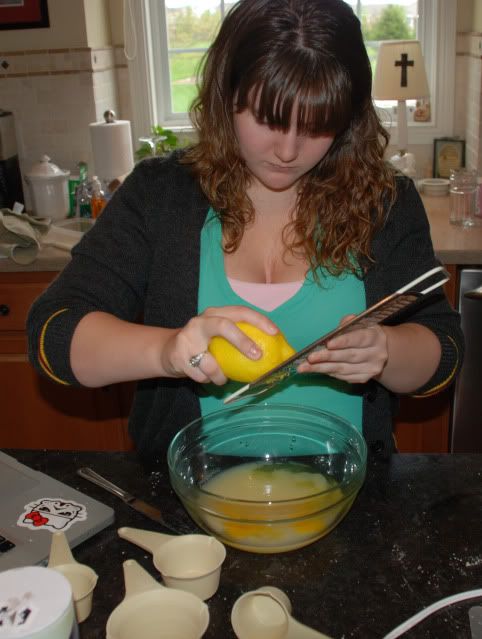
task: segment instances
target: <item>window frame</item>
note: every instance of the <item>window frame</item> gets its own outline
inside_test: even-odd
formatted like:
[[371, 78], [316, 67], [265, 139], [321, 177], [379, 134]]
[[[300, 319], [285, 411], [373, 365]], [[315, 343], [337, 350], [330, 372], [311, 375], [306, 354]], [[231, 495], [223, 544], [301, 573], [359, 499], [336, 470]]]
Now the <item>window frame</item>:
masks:
[[[152, 125], [156, 124], [176, 130], [191, 130], [192, 126], [188, 118], [181, 118], [171, 112], [165, 89], [169, 81], [169, 62], [167, 54], [167, 35], [164, 0], [137, 0], [131, 4], [135, 34], [138, 45], [137, 55], [128, 61], [129, 77], [133, 117], [133, 132], [135, 138], [149, 134]], [[419, 0], [419, 36], [427, 69], [428, 80], [431, 91], [430, 99], [432, 116], [430, 122], [408, 123], [409, 144], [428, 144], [441, 135], [450, 136], [454, 133], [455, 91], [456, 22], [457, 3], [451, 0]], [[393, 121], [384, 123], [391, 134], [391, 144], [397, 145], [396, 117]]]

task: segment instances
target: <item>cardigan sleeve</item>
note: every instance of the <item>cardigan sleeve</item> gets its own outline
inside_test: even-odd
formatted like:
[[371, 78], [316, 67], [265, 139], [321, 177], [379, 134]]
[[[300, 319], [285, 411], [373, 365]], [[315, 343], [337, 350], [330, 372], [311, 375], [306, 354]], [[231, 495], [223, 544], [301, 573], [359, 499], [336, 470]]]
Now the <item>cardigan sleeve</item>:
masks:
[[[440, 264], [434, 253], [428, 220], [420, 197], [412, 181], [405, 178], [397, 178], [397, 197], [392, 207], [388, 210], [384, 224], [374, 237], [373, 248], [374, 265], [369, 270], [366, 276], [367, 304], [371, 304], [400, 288], [418, 276]], [[439, 339], [441, 347], [441, 359], [439, 365], [432, 378], [422, 387], [415, 391], [413, 395], [429, 395], [440, 391], [453, 381], [463, 361], [464, 341], [460, 323], [460, 315], [450, 305], [442, 289], [438, 289], [420, 301], [415, 310], [409, 310], [398, 317], [393, 323], [402, 321], [419, 323], [430, 329]]]
[[70, 367], [70, 345], [75, 328], [85, 315], [94, 311], [103, 311], [129, 321], [135, 320], [141, 312], [151, 251], [150, 240], [145, 218], [146, 212], [153, 203], [148, 202], [152, 175], [141, 162], [114, 194], [94, 226], [73, 249], [71, 261], [53, 282], [33, 304], [27, 317], [27, 328], [30, 361], [37, 370], [59, 383], [70, 385], [79, 385]]

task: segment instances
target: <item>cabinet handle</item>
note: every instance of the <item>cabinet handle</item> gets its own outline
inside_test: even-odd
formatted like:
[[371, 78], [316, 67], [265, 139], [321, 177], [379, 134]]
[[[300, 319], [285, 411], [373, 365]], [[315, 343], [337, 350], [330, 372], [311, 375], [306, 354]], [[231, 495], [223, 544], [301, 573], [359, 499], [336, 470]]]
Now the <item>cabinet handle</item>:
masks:
[[0, 304], [0, 316], [6, 316], [10, 313], [10, 309], [8, 305], [4, 304]]
[[482, 286], [480, 286], [472, 290], [468, 291], [464, 294], [464, 297], [471, 299], [478, 299], [478, 300], [482, 299]]

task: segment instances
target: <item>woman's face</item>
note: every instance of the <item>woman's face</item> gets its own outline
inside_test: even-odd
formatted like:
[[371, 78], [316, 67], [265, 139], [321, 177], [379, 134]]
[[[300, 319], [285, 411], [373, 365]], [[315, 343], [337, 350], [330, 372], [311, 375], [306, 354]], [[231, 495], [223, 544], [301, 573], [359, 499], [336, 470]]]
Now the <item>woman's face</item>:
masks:
[[287, 190], [294, 186], [302, 176], [312, 169], [326, 154], [332, 143], [335, 136], [311, 136], [298, 133], [296, 124], [297, 116], [295, 104], [292, 115], [292, 124], [287, 132], [271, 127], [267, 124], [259, 122], [249, 107], [240, 113], [234, 113], [234, 126], [241, 155], [251, 173], [265, 188], [275, 191], [282, 191]]

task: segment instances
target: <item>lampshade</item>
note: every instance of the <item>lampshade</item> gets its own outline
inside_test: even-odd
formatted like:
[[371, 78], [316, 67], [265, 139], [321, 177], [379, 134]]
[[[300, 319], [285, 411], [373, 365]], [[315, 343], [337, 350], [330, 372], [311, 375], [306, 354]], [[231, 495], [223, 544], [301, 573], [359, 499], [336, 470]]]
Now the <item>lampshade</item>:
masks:
[[397, 114], [398, 152], [390, 161], [401, 171], [413, 177], [415, 173], [415, 159], [413, 154], [407, 152], [408, 138], [406, 100], [429, 97], [429, 90], [423, 58], [419, 41], [411, 40], [406, 41], [396, 40], [380, 43], [372, 92], [375, 99], [384, 100], [397, 100]]
[[411, 40], [405, 41], [398, 40], [394, 41], [380, 42], [373, 85], [373, 97], [380, 100], [403, 100], [429, 97], [429, 88], [421, 48], [419, 41]]

